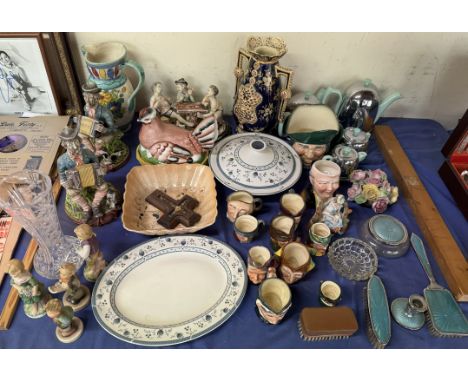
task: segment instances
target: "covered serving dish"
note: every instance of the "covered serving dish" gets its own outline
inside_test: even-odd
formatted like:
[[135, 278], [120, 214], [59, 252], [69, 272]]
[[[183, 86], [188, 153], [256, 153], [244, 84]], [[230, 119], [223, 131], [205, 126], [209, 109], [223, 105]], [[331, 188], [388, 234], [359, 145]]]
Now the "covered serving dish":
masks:
[[300, 177], [302, 170], [301, 160], [299, 156], [290, 145], [278, 138], [270, 135], [259, 133], [243, 133], [229, 136], [217, 143], [210, 154], [209, 163], [215, 177], [225, 186], [235, 191], [242, 190], [247, 191], [254, 195], [272, 195], [291, 189]]

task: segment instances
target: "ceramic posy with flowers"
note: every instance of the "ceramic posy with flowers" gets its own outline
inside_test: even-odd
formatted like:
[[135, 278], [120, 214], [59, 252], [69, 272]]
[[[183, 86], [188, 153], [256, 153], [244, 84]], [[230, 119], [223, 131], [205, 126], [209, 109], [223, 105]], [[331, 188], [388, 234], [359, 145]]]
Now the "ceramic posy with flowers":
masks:
[[375, 213], [381, 213], [385, 212], [388, 206], [396, 202], [398, 198], [398, 188], [390, 185], [388, 181], [386, 173], [379, 169], [374, 170], [356, 170], [351, 173], [349, 178], [353, 185], [347, 190], [348, 200], [353, 201], [359, 204], [365, 204], [371, 206]]

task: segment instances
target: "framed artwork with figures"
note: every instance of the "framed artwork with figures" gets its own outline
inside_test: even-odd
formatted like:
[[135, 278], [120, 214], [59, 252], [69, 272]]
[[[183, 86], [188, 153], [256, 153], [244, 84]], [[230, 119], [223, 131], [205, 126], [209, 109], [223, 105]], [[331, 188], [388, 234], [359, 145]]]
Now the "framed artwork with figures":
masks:
[[35, 114], [67, 115], [78, 114], [82, 113], [83, 103], [77, 75], [71, 57], [67, 33], [59, 32], [24, 32], [6, 33], [0, 32], [0, 114], [21, 114], [28, 112]]
[[41, 114], [60, 114], [60, 108], [46, 55], [42, 34], [38, 33], [0, 33], [0, 114], [22, 114], [26, 112]]

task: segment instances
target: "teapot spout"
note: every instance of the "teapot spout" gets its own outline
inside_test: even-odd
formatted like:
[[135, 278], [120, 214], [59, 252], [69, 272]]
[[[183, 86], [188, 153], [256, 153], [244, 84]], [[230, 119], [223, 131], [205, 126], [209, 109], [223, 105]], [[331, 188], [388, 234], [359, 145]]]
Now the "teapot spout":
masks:
[[374, 123], [378, 122], [377, 121], [382, 115], [387, 108], [394, 102], [403, 97], [401, 95], [399, 92], [394, 92], [384, 99], [380, 104], [378, 108], [377, 114], [375, 118]]

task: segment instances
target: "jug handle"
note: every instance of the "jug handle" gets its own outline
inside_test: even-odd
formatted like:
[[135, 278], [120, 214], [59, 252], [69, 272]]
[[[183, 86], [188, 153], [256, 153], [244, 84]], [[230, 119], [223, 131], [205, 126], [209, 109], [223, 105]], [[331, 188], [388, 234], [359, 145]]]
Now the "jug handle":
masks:
[[126, 60], [125, 64], [124, 65], [134, 69], [137, 74], [138, 78], [138, 83], [132, 94], [130, 96], [128, 100], [128, 101], [129, 107], [134, 100], [134, 99], [137, 93], [141, 88], [143, 84], [145, 78], [145, 74], [144, 70], [142, 66], [136, 62], [132, 60]]
[[291, 97], [291, 87], [292, 83], [293, 71], [290, 69], [277, 65], [275, 68], [276, 74], [279, 78], [282, 76], [286, 78], [286, 84], [285, 88], [281, 90], [281, 101], [279, 109], [278, 118], [278, 122], [283, 122], [285, 118], [285, 111], [288, 101]]
[[398, 92], [394, 92], [383, 100], [379, 106], [378, 109], [377, 114], [375, 118], [374, 123], [374, 125], [388, 107], [391, 104], [402, 97], [400, 93]]

